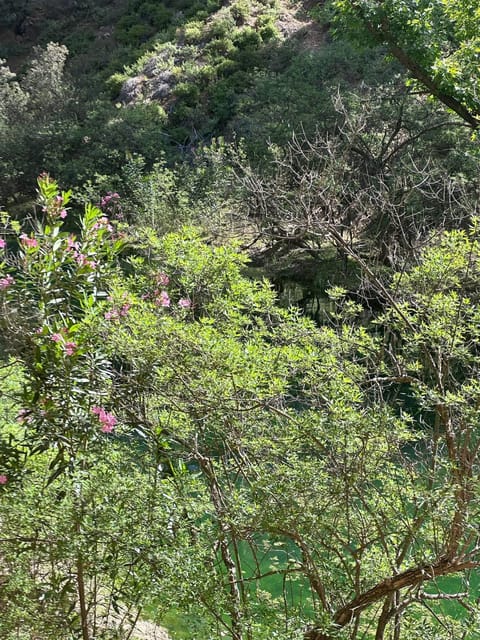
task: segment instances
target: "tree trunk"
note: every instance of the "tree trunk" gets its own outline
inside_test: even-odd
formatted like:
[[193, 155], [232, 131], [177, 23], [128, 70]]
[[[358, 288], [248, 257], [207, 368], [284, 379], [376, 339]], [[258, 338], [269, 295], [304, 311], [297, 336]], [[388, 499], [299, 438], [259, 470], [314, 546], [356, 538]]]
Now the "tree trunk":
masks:
[[[335, 613], [333, 620], [335, 626], [341, 628], [347, 626], [356, 616], [371, 605], [385, 598], [393, 596], [395, 592], [407, 587], [419, 586], [423, 583], [443, 575], [460, 572], [480, 566], [480, 561], [465, 560], [459, 561], [442, 558], [433, 564], [426, 564], [415, 567], [393, 576], [387, 578], [370, 589], [356, 597]], [[305, 632], [305, 640], [333, 640], [329, 633], [314, 628]]]

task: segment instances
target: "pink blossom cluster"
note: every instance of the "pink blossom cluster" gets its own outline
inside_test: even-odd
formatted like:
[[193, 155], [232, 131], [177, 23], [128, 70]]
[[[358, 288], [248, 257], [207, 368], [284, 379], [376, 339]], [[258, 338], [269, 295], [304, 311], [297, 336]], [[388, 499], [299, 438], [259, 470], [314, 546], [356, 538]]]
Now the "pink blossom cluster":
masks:
[[31, 411], [28, 409], [23, 408], [19, 410], [18, 414], [16, 419], [18, 423], [22, 424], [25, 422], [31, 422], [32, 420]]
[[13, 277], [10, 275], [5, 276], [7, 277], [1, 278], [0, 279], [0, 290], [4, 290], [11, 286], [15, 281]]
[[58, 215], [61, 219], [65, 219], [67, 216], [67, 212], [65, 208], [63, 206], [63, 197], [59, 195], [56, 195], [54, 201], [53, 214]]
[[106, 216], [102, 216], [104, 217], [99, 218], [97, 222], [93, 225], [92, 230], [96, 230], [104, 228], [109, 232], [113, 232], [113, 228], [109, 220]]
[[81, 252], [81, 246], [80, 242], [76, 241], [75, 236], [71, 235], [67, 240], [67, 250], [71, 251], [75, 260], [80, 267], [87, 266], [94, 270], [97, 266], [97, 263], [93, 260], [90, 259]]
[[107, 194], [101, 198], [100, 203], [100, 208], [102, 208], [103, 209], [107, 207], [112, 200], [114, 200], [118, 201], [120, 198], [119, 194], [115, 192], [114, 193], [110, 192], [107, 192]]
[[155, 279], [158, 285], [163, 286], [161, 287], [166, 287], [168, 286], [170, 282], [170, 278], [169, 277], [166, 273], [162, 272], [160, 272], [156, 277]]
[[0, 238], [0, 249], [4, 249], [6, 246], [6, 241], [2, 238]]
[[131, 308], [131, 303], [125, 302], [119, 309], [113, 308], [112, 310], [105, 312], [104, 316], [106, 320], [117, 320], [126, 316]]
[[170, 306], [170, 299], [168, 293], [164, 290], [160, 291], [155, 289], [154, 294], [154, 301], [157, 306], [168, 307]]
[[99, 421], [101, 425], [101, 431], [104, 433], [111, 433], [116, 425], [117, 424], [117, 420], [113, 414], [108, 412], [104, 408], [97, 406], [93, 406], [91, 410], [93, 414], [98, 416]]
[[[66, 356], [70, 356], [74, 355], [75, 351], [76, 351], [77, 347], [76, 343], [72, 341], [64, 341], [63, 345]], [[56, 343], [63, 342], [64, 338], [60, 333], [54, 333], [50, 336], [50, 340]]]
[[77, 240], [76, 242], [76, 238], [74, 235], [70, 235], [67, 239], [67, 249], [75, 251], [79, 251], [80, 249], [80, 244]]
[[75, 342], [71, 341], [66, 341], [64, 347], [66, 356], [71, 356], [75, 353], [77, 346]]
[[20, 235], [20, 239], [25, 248], [33, 248], [38, 246], [38, 242], [35, 238], [31, 238], [24, 233]]
[[84, 254], [78, 253], [80, 254], [75, 255], [75, 259], [78, 265], [82, 267], [83, 266], [87, 266], [93, 270], [97, 267], [97, 262], [93, 260], [89, 259]]
[[[155, 277], [155, 283], [160, 286], [154, 290], [152, 294], [146, 294], [142, 296], [144, 300], [152, 299], [155, 305], [163, 307], [171, 307], [171, 299], [164, 287], [168, 287], [170, 283], [170, 277], [164, 272], [159, 272]], [[180, 308], [187, 309], [192, 308], [192, 302], [187, 296], [179, 299], [177, 304]]]
[[41, 210], [45, 213], [49, 213], [53, 217], [59, 217], [64, 220], [67, 216], [67, 211], [64, 206], [64, 200], [61, 195], [57, 194], [53, 199], [49, 206], [44, 206]]
[[4, 474], [0, 474], [0, 485], [4, 485], [7, 484], [8, 480], [8, 476]]
[[123, 219], [123, 216], [120, 199], [120, 195], [117, 193], [108, 192], [105, 196], [102, 197], [99, 203], [99, 207], [105, 212], [115, 219], [119, 220]]

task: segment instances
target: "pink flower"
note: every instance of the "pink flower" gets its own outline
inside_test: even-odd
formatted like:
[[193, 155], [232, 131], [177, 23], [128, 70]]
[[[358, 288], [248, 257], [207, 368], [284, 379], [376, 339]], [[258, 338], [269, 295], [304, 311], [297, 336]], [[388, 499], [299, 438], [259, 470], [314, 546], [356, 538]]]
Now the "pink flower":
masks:
[[8, 478], [5, 474], [1, 474], [0, 477], [0, 485], [4, 485], [7, 484], [8, 480]]
[[100, 420], [104, 426], [109, 427], [111, 430], [117, 424], [117, 420], [113, 414], [106, 412], [105, 412], [100, 416]]
[[0, 238], [0, 249], [4, 249], [6, 246], [6, 241], [4, 239]]
[[71, 356], [74, 354], [77, 347], [77, 346], [75, 342], [67, 341], [65, 344], [65, 353], [67, 356]]
[[97, 263], [94, 261], [89, 259], [83, 254], [76, 251], [74, 251], [73, 254], [76, 261], [79, 266], [82, 267], [86, 266], [92, 269], [96, 269]]
[[161, 291], [159, 296], [156, 301], [156, 305], [157, 304], [164, 307], [169, 307], [170, 305], [170, 299], [166, 291]]
[[38, 242], [35, 238], [31, 238], [24, 233], [20, 235], [20, 239], [23, 245], [28, 248], [32, 248], [38, 246]]
[[170, 281], [170, 279], [168, 275], [162, 272], [157, 275], [156, 280], [159, 285], [164, 286], [168, 286]]
[[55, 196], [55, 199], [57, 203], [59, 203], [63, 202], [63, 197], [59, 195]]
[[117, 320], [128, 315], [129, 310], [131, 307], [130, 303], [126, 302], [118, 309], [114, 308], [104, 313], [104, 318], [107, 320]]
[[[119, 200], [120, 198], [119, 194], [117, 192], [113, 193], [112, 192], [108, 192], [105, 196], [102, 197], [100, 202], [100, 206], [102, 209], [106, 207], [112, 200]], [[111, 203], [114, 204], [116, 203]]]
[[91, 410], [93, 414], [97, 415], [101, 424], [101, 431], [104, 433], [111, 433], [117, 423], [117, 420], [113, 414], [106, 411], [102, 407], [94, 406]]
[[67, 212], [64, 208], [60, 213], [59, 215], [61, 219], [65, 219], [67, 216]]
[[1, 278], [0, 279], [0, 290], [4, 290], [11, 286], [15, 281], [13, 277], [10, 275], [5, 276], [7, 277]]
[[22, 423], [23, 423], [28, 420], [30, 413], [31, 412], [27, 409], [20, 409], [16, 418], [17, 422]]
[[103, 216], [104, 217], [99, 218], [97, 222], [91, 227], [95, 230], [101, 229], [102, 227], [106, 229], [107, 231], [112, 232], [114, 228], [110, 225], [109, 220], [107, 217]]
[[67, 240], [67, 248], [69, 249], [73, 249], [77, 250], [80, 248], [80, 244], [76, 240], [76, 236], [72, 235], [70, 235]]
[[190, 299], [186, 298], [182, 298], [178, 301], [178, 305], [182, 308], [184, 308], [186, 309], [191, 307], [191, 303]]
[[62, 340], [62, 337], [60, 333], [53, 333], [50, 338], [50, 340], [56, 342], [56, 343]]

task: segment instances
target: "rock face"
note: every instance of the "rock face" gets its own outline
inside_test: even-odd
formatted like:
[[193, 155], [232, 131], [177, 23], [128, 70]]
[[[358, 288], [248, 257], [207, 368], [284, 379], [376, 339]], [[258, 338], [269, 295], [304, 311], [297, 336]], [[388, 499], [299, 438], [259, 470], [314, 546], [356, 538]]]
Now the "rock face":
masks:
[[148, 78], [157, 77], [159, 73], [168, 73], [173, 76], [173, 74], [165, 68], [168, 64], [171, 53], [170, 49], [165, 49], [167, 50], [161, 52], [156, 55], [151, 57], [145, 64], [142, 71]]
[[143, 91], [143, 86], [146, 79], [145, 76], [135, 76], [128, 79], [124, 82], [120, 91], [119, 98], [121, 102], [125, 104], [129, 104], [137, 100], [142, 97]]
[[152, 100], [163, 102], [170, 97], [177, 81], [174, 73], [170, 68], [173, 64], [170, 50], [166, 50], [148, 59], [138, 75], [127, 79], [123, 84], [119, 96], [119, 101], [126, 105], [142, 100], [148, 102]]
[[151, 83], [151, 98], [155, 100], [161, 100], [167, 97], [171, 92], [171, 85], [160, 80], [156, 80], [155, 82]]

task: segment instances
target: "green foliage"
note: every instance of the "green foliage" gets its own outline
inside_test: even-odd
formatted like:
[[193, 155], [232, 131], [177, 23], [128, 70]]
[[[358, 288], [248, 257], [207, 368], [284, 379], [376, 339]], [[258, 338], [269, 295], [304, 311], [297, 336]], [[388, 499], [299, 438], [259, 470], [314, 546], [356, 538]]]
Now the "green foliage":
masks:
[[[183, 0], [114, 2], [85, 0], [43, 35], [64, 33], [74, 52], [71, 70], [99, 68], [76, 89], [65, 70], [67, 51], [64, 45], [47, 44], [17, 75], [0, 66], [0, 146], [10, 151], [0, 159], [2, 200], [14, 215], [0, 213], [0, 540], [0, 636], [6, 640], [133, 639], [136, 615], [165, 622], [183, 639], [308, 640], [408, 638], [476, 640], [478, 635], [479, 391], [479, 246], [476, 210], [478, 150], [437, 106], [405, 90], [399, 64], [384, 60], [385, 44], [430, 92], [475, 126], [476, 105], [477, 8], [470, 2], [335, 2], [350, 33], [381, 46], [363, 51], [318, 31], [283, 41], [277, 22], [279, 3], [238, 0], [229, 3]], [[137, 104], [114, 104], [98, 93], [101, 78], [112, 74], [107, 87], [116, 101], [127, 77], [135, 74], [141, 88]], [[46, 166], [65, 182], [84, 186], [76, 197], [43, 172], [38, 179], [37, 205], [10, 207], [30, 193], [30, 183]], [[321, 325], [279, 304], [265, 273], [273, 274], [283, 302], [298, 301]], [[170, 85], [162, 103], [149, 99], [156, 72]], [[10, 25], [20, 8], [4, 0], [2, 22]], [[254, 268], [237, 244], [224, 239], [234, 236], [251, 249]], [[246, 139], [231, 146], [217, 135]], [[324, 27], [331, 18], [329, 7], [321, 11]], [[55, 0], [47, 11], [60, 12], [62, 1]]]
[[67, 52], [65, 47], [51, 43], [43, 50], [36, 50], [34, 58], [24, 77], [19, 82], [6, 66], [2, 66], [0, 88], [2, 103], [0, 110], [0, 134], [2, 148], [9, 148], [9, 157], [2, 156], [0, 163], [0, 174], [2, 179], [1, 196], [6, 198], [22, 190], [21, 184], [25, 176], [32, 182], [42, 168], [41, 164], [44, 159], [62, 146], [62, 129], [71, 114], [75, 98], [71, 86], [64, 76], [64, 68]]
[[[293, 310], [279, 309], [269, 282], [248, 280], [243, 274], [247, 258], [233, 245], [208, 244], [191, 228], [158, 238], [152, 229], [137, 230], [126, 248], [122, 227], [95, 207], [87, 206], [76, 236], [65, 232], [70, 196], [45, 174], [38, 179], [41, 214], [27, 234], [5, 215], [0, 284], [3, 334], [16, 364], [5, 367], [0, 480], [0, 526], [7, 541], [2, 553], [3, 592], [12, 604], [0, 627], [5, 638], [41, 630], [44, 638], [92, 637], [106, 625], [116, 625], [104, 609], [148, 610], [198, 612], [205, 637], [245, 637], [289, 639], [301, 637], [308, 626], [310, 638], [350, 637], [354, 616], [359, 630], [369, 640], [396, 622], [394, 594], [416, 593], [402, 619], [402, 634], [418, 633], [418, 605], [449, 588], [442, 576], [464, 576], [468, 610], [460, 623], [449, 608], [425, 609], [423, 627], [434, 640], [440, 627], [475, 633], [476, 587], [468, 585], [468, 570], [479, 567], [478, 548], [472, 544], [478, 508], [474, 479], [478, 473], [478, 255], [477, 222], [469, 232], [450, 232], [424, 250], [417, 266], [397, 272], [390, 288], [375, 280], [386, 302], [371, 331], [355, 321], [361, 309], [339, 288], [330, 290], [335, 310], [331, 323], [319, 328]], [[160, 166], [152, 176], [167, 192], [179, 177]], [[118, 213], [119, 194], [107, 194], [100, 205]], [[122, 638], [131, 631], [133, 622], [115, 629]], [[388, 605], [391, 617], [379, 614]]]
[[131, 0], [127, 11], [115, 26], [115, 37], [121, 43], [129, 45], [137, 45], [147, 40], [157, 32], [166, 28], [170, 23], [174, 14], [171, 9], [163, 4], [141, 0]]
[[477, 3], [471, 0], [454, 1], [448, 0], [437, 0], [377, 2], [338, 0], [334, 5], [339, 12], [343, 24], [354, 33], [357, 40], [373, 39], [377, 42], [384, 42], [391, 52], [421, 85], [474, 128], [478, 127], [478, 118], [480, 114], [480, 104], [478, 100], [480, 77], [478, 73], [478, 58], [479, 44], [478, 29], [480, 15]]
[[203, 35], [203, 30], [204, 28], [202, 22], [198, 21], [191, 21], [193, 22], [186, 23], [182, 31], [183, 38], [184, 38], [186, 43], [191, 44], [198, 42], [202, 39]]
[[249, 0], [237, 0], [231, 5], [230, 10], [231, 14], [237, 24], [242, 24], [246, 21], [249, 16], [251, 8]]

